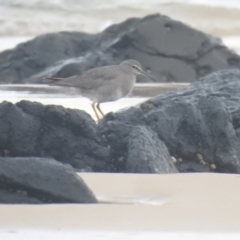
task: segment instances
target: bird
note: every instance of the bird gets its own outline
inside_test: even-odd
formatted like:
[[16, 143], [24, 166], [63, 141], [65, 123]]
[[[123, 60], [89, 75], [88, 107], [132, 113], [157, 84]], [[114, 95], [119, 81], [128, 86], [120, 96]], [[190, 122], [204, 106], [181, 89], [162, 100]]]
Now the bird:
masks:
[[89, 99], [93, 102], [91, 105], [94, 112], [99, 122], [101, 114], [104, 118], [104, 114], [100, 107], [100, 103], [115, 101], [128, 95], [132, 90], [136, 81], [137, 75], [144, 75], [152, 80], [157, 81], [157, 79], [148, 73], [142, 70], [141, 64], [137, 60], [129, 59], [124, 61], [123, 61], [118, 65], [111, 65], [99, 67], [94, 68], [86, 71], [81, 75], [77, 75], [65, 78], [47, 77], [43, 78], [44, 82], [50, 85], [60, 86], [65, 87], [73, 87], [78, 90], [80, 95]]

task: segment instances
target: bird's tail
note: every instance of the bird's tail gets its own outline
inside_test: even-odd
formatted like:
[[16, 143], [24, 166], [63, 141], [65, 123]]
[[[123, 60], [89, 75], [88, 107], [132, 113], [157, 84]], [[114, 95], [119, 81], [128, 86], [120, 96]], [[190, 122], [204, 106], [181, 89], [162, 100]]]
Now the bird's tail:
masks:
[[42, 82], [44, 83], [51, 84], [49, 85], [53, 84], [53, 85], [58, 83], [58, 82], [63, 80], [63, 78], [49, 77], [44, 77], [43, 79], [42, 77]]
[[71, 84], [69, 84], [63, 81], [65, 79], [61, 78], [51, 77], [47, 77], [42, 79], [43, 81], [43, 83], [45, 83], [49, 85], [60, 86], [72, 87]]

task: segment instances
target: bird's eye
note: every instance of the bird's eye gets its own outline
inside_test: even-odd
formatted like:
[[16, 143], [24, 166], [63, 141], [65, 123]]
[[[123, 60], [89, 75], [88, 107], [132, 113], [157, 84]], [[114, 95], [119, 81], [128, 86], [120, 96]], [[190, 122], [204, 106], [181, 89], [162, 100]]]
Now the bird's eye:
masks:
[[137, 67], [133, 65], [132, 68], [137, 69]]

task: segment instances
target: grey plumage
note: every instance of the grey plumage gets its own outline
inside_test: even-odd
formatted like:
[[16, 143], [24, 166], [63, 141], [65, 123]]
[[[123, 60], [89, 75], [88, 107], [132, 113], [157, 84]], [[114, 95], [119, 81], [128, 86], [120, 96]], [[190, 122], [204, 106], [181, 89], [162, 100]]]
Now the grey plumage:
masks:
[[93, 102], [92, 105], [94, 111], [98, 119], [100, 119], [95, 108], [95, 103], [97, 103], [96, 107], [103, 116], [104, 115], [100, 108], [100, 103], [106, 102], [115, 101], [129, 94], [132, 90], [136, 81], [136, 76], [141, 74], [147, 76], [152, 79], [157, 80], [147, 73], [142, 70], [140, 63], [135, 60], [127, 60], [122, 62], [118, 65], [114, 65], [99, 67], [85, 71], [82, 75], [78, 75], [66, 78], [56, 78], [52, 77], [43, 79], [50, 85], [54, 85], [66, 87], [73, 87], [78, 90], [80, 95], [89, 98]]

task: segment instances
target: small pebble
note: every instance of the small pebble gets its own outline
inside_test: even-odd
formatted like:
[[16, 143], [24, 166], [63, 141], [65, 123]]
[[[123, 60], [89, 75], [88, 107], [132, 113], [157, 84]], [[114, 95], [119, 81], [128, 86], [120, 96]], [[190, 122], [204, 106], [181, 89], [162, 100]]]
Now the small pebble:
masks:
[[175, 163], [177, 163], [177, 159], [175, 157], [171, 156], [172, 161]]
[[4, 154], [5, 156], [9, 156], [10, 151], [8, 149], [4, 149]]
[[211, 164], [210, 167], [211, 170], [216, 170], [216, 165], [215, 164]]
[[200, 162], [205, 160], [202, 159], [204, 158], [203, 157], [202, 155], [198, 153], [199, 154], [196, 154], [197, 157]]

